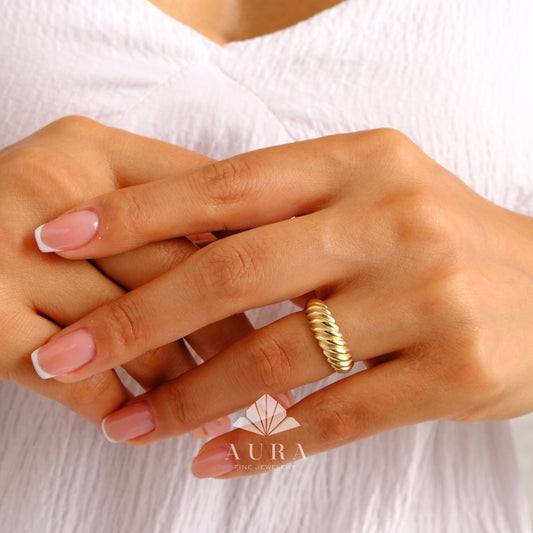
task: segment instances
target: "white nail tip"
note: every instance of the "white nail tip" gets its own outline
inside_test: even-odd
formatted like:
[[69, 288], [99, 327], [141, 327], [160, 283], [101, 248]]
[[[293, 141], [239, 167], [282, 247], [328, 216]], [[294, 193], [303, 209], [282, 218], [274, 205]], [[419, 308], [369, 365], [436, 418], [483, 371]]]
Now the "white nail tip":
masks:
[[34, 231], [34, 233], [35, 239], [38, 247], [41, 252], [48, 253], [60, 251], [60, 249], [56, 249], [48, 246], [42, 240], [41, 233], [44, 226], [44, 224], [40, 226]]
[[39, 349], [35, 350], [31, 353], [31, 358], [34, 368], [36, 372], [39, 376], [40, 377], [45, 380], [48, 379], [55, 377], [54, 375], [48, 373], [42, 369], [39, 363], [38, 359], [38, 355]]
[[106, 418], [105, 417], [102, 421], [101, 426], [101, 430], [104, 436], [108, 441], [112, 443], [116, 443], [121, 442], [116, 440], [115, 440], [110, 437], [109, 436], [106, 431], [105, 428], [105, 422]]

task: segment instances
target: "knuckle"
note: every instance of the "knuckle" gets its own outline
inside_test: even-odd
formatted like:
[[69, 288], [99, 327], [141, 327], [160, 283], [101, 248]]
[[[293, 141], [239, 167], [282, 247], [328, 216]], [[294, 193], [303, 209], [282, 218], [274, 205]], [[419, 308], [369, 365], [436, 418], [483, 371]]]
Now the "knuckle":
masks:
[[72, 405], [77, 407], [84, 406], [96, 406], [100, 404], [107, 405], [106, 399], [110, 394], [112, 395], [114, 390], [112, 381], [107, 373], [98, 373], [88, 378], [78, 382], [70, 384], [71, 389], [69, 401]]
[[258, 386], [265, 392], [269, 392], [283, 390], [288, 386], [293, 367], [291, 354], [287, 350], [277, 339], [270, 335], [259, 338], [251, 350], [249, 358], [249, 363], [252, 367], [252, 373], [244, 372], [248, 375], [254, 375]]
[[90, 118], [78, 115], [70, 115], [61, 118], [51, 123], [46, 128], [44, 128], [57, 135], [63, 136], [69, 139], [73, 137], [85, 136], [88, 133], [92, 133], [103, 130], [105, 126]]
[[175, 267], [193, 254], [197, 249], [184, 240], [168, 240], [150, 244], [150, 254], [157, 256], [158, 266], [159, 266], [158, 271], [154, 270], [154, 275], [160, 275]]
[[461, 223], [454, 210], [447, 207], [432, 193], [427, 191], [413, 190], [400, 193], [393, 199], [389, 201], [384, 214], [389, 220], [389, 231], [388, 242], [393, 243], [393, 251], [396, 256], [398, 250], [403, 250], [407, 253], [425, 258], [441, 268], [445, 266], [456, 265], [458, 261], [463, 255], [463, 243], [460, 228]]
[[342, 399], [330, 392], [324, 391], [320, 399], [311, 409], [317, 422], [316, 427], [318, 441], [324, 446], [345, 443], [359, 437], [363, 438], [366, 434], [365, 430], [367, 426], [365, 411], [362, 407], [356, 411], [347, 407]]
[[502, 395], [505, 385], [505, 381], [500, 372], [492, 361], [490, 355], [486, 349], [485, 343], [478, 332], [477, 334], [472, 334], [466, 339], [462, 339], [459, 348], [460, 357], [461, 361], [457, 363], [451, 377], [453, 379], [456, 392], [468, 397], [471, 401], [475, 401], [483, 402], [492, 400]]
[[106, 314], [102, 322], [108, 331], [107, 338], [112, 343], [116, 344], [119, 349], [123, 351], [132, 348], [137, 348], [138, 343], [142, 341], [141, 322], [138, 310], [135, 305], [128, 300], [127, 297], [122, 297], [111, 302], [107, 305]]
[[509, 378], [495, 360], [498, 342], [483, 324], [483, 312], [480, 313], [480, 303], [472, 289], [473, 283], [471, 277], [463, 272], [459, 272], [445, 278], [437, 291], [433, 291], [424, 309], [431, 318], [432, 326], [428, 332], [431, 338], [435, 339], [435, 345], [428, 351], [434, 355], [431, 368], [437, 373], [445, 390], [450, 391], [458, 406], [470, 405], [475, 410], [503, 396]]
[[196, 428], [204, 422], [199, 415], [198, 409], [195, 402], [188, 401], [189, 396], [185, 391], [182, 385], [178, 383], [173, 383], [165, 391], [165, 405], [168, 410], [169, 421], [172, 427], [179, 433]]
[[[78, 197], [80, 201], [84, 194], [85, 182], [81, 185], [83, 178], [75, 176], [79, 171], [79, 167], [75, 165], [72, 157], [46, 143], [28, 142], [23, 142], [17, 148], [10, 151], [3, 156], [1, 161], [2, 175], [2, 183], [15, 183], [13, 190], [23, 190], [25, 195], [13, 194], [13, 200], [20, 201], [31, 195], [37, 198], [45, 199], [49, 205], [56, 205], [59, 209], [59, 214], [64, 208], [64, 203], [67, 199], [71, 205]], [[50, 190], [54, 190], [54, 198], [50, 196]]]
[[[67, 141], [79, 140], [80, 137], [84, 137], [95, 132], [102, 132], [106, 127], [91, 119], [79, 116], [68, 116], [59, 119], [47, 125], [43, 129], [15, 144], [5, 148], [1, 153], [3, 174], [8, 173], [16, 173], [23, 177], [32, 170], [37, 172], [38, 176], [52, 177], [67, 164], [67, 158], [61, 144], [54, 142], [57, 137], [63, 138]], [[33, 174], [32, 179], [38, 181]], [[49, 139], [55, 140], [49, 143]]]
[[413, 142], [410, 138], [398, 130], [391, 128], [381, 128], [366, 132], [364, 145], [367, 156], [376, 161], [380, 161], [389, 164], [393, 163], [397, 165], [404, 162], [410, 162], [416, 153], [421, 153], [420, 149]]
[[53, 151], [45, 147], [37, 145], [22, 146], [3, 157], [2, 166], [2, 172], [4, 176], [11, 176], [19, 180], [23, 180], [25, 185], [32, 185], [37, 189], [41, 183], [42, 188], [48, 190], [49, 195], [50, 181], [60, 183], [64, 163], [61, 157]]
[[198, 272], [202, 279], [203, 285], [210, 293], [225, 299], [238, 301], [248, 293], [250, 288], [260, 279], [260, 271], [259, 262], [252, 250], [240, 239], [234, 238], [228, 238], [217, 242], [205, 249]]
[[132, 370], [134, 370], [137, 381], [142, 380], [143, 384], [150, 383], [151, 387], [164, 381], [166, 376], [165, 360], [167, 355], [168, 346], [166, 345], [145, 353], [137, 358], [127, 366], [126, 370], [131, 373]]
[[449, 210], [444, 208], [435, 196], [427, 192], [415, 192], [408, 196], [404, 209], [408, 214], [407, 220], [416, 232], [431, 241], [435, 240], [439, 241], [452, 239], [457, 232], [451, 216]]
[[246, 158], [242, 157], [233, 157], [228, 159], [215, 162], [204, 168], [203, 178], [201, 182], [210, 203], [216, 206], [228, 204], [232, 204], [241, 200], [246, 196], [250, 188], [250, 180], [252, 173]]
[[109, 195], [101, 200], [102, 205], [102, 209], [108, 212], [111, 220], [118, 218], [120, 219], [121, 232], [130, 240], [134, 242], [142, 235], [146, 232], [146, 228], [149, 227], [149, 217], [146, 202], [137, 192], [136, 188], [126, 188], [121, 190], [119, 195]]

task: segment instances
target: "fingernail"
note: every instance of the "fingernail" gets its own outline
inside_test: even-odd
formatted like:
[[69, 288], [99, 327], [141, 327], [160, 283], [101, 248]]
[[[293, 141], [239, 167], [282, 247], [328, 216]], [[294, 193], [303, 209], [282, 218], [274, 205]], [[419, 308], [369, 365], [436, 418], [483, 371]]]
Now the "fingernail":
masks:
[[83, 210], [62, 216], [48, 223], [39, 226], [35, 231], [35, 239], [39, 248], [43, 252], [53, 252], [77, 249], [91, 240], [96, 234], [98, 230], [98, 217], [95, 212], [87, 210]]
[[200, 439], [205, 439], [211, 437], [215, 437], [226, 433], [231, 430], [231, 420], [226, 416], [218, 419], [205, 424], [199, 428], [192, 431], [189, 434], [194, 437]]
[[114, 443], [126, 441], [149, 433], [155, 429], [155, 418], [152, 410], [147, 402], [143, 401], [128, 405], [108, 415], [102, 422], [101, 428], [104, 435], [109, 441]]
[[31, 357], [34, 367], [38, 375], [43, 379], [47, 379], [74, 371], [91, 361], [96, 356], [96, 348], [91, 335], [86, 329], [80, 329], [64, 335], [41, 347], [32, 352]]
[[288, 391], [288, 392], [276, 395], [276, 399], [282, 404], [283, 407], [287, 409], [291, 407], [295, 404], [295, 400], [293, 395], [291, 391]]
[[235, 456], [229, 452], [228, 448], [222, 447], [216, 447], [199, 454], [193, 461], [191, 465], [191, 470], [194, 476], [201, 478], [216, 477], [235, 471]]

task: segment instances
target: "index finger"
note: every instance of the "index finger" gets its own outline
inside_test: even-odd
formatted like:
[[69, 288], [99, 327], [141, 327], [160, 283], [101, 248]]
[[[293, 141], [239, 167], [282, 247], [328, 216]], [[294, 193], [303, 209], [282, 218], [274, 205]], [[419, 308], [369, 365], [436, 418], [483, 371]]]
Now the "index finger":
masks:
[[60, 252], [62, 256], [73, 259], [94, 258], [112, 255], [136, 248], [147, 243], [192, 234], [249, 228], [309, 213], [328, 205], [343, 187], [345, 180], [353, 178], [353, 173], [339, 172], [339, 167], [348, 164], [337, 155], [339, 151], [345, 152], [348, 144], [357, 158], [356, 134], [349, 134], [263, 149], [209, 164], [203, 167], [180, 174], [176, 172], [170, 178], [118, 190], [81, 204], [65, 215], [37, 229], [36, 238], [42, 251]]

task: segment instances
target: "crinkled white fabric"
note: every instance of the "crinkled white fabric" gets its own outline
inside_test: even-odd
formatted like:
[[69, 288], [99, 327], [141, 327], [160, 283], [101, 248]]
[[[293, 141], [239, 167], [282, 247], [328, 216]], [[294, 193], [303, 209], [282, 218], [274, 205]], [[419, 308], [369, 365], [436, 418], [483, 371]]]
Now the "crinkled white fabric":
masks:
[[[483, 195], [511, 209], [533, 215], [533, 122], [531, 61], [533, 16], [531, 0], [450, 1], [446, 0], [349, 0], [291, 28], [222, 48], [170, 18], [144, 0], [0, 0], [0, 146], [13, 142], [55, 119], [68, 114], [82, 114], [112, 125], [188, 147], [217, 158], [265, 146], [340, 132], [390, 126], [409, 134], [424, 150]], [[303, 461], [289, 470], [233, 481], [197, 480], [189, 473], [189, 463], [201, 444], [187, 436], [140, 448], [108, 444], [98, 431], [59, 405], [7, 383], [0, 383], [0, 531], [21, 533], [94, 532], [347, 532], [527, 532], [529, 523], [507, 424], [434, 422], [397, 430]], [[291, 310], [278, 305], [253, 314], [263, 324]]]

